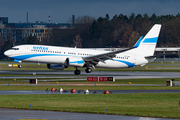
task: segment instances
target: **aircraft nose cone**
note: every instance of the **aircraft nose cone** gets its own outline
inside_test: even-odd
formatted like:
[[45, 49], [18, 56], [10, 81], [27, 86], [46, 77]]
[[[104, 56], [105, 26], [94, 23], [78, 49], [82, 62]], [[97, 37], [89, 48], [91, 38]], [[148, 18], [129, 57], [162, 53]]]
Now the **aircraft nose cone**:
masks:
[[9, 51], [8, 50], [4, 52], [4, 55], [7, 56], [9, 55]]

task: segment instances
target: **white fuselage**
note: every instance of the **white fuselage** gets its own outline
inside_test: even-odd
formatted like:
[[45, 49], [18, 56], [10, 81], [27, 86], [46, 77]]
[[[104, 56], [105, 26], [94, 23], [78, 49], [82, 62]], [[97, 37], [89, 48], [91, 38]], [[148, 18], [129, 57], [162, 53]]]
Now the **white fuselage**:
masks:
[[[7, 56], [15, 60], [24, 61], [36, 62], [41, 63], [55, 64], [59, 64], [63, 65], [65, 60], [68, 58], [70, 59], [69, 64], [70, 62], [69, 66], [83, 67], [83, 66], [85, 63], [82, 58], [82, 57], [95, 56], [93, 55], [103, 54], [108, 52], [110, 51], [104, 51], [85, 49], [76, 48], [62, 47], [49, 46], [41, 45], [18, 45], [20, 46], [16, 46], [9, 50], [4, 53]], [[134, 67], [138, 65], [143, 65], [154, 61], [154, 59], [150, 60], [145, 59], [143, 55], [136, 53], [137, 54], [131, 53], [131, 50], [129, 50], [129, 51], [117, 54], [115, 55], [117, 56], [112, 59], [109, 59], [105, 61], [101, 62], [101, 61], [94, 67], [113, 68], [119, 68]]]

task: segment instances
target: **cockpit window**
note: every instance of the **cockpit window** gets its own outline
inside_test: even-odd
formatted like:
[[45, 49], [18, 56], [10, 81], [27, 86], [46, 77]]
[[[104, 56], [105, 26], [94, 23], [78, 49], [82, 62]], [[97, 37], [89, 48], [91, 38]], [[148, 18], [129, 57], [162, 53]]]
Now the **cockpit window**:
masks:
[[11, 48], [11, 50], [19, 50], [19, 48]]

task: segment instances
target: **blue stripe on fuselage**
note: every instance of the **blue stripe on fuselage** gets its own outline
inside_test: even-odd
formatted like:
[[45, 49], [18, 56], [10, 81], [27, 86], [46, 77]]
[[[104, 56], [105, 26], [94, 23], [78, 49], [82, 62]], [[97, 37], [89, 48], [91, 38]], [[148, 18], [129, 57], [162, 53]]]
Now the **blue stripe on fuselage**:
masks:
[[84, 60], [79, 60], [81, 61], [76, 61], [70, 62], [71, 64], [75, 63], [80, 64], [84, 64]]
[[35, 57], [44, 56], [66, 56], [66, 55], [52, 54], [30, 54], [26, 55], [22, 55], [10, 57], [13, 59], [19, 60], [23, 60]]
[[129, 67], [135, 67], [136, 65], [130, 62], [125, 61], [121, 60], [114, 59], [114, 61], [120, 62], [125, 64]]

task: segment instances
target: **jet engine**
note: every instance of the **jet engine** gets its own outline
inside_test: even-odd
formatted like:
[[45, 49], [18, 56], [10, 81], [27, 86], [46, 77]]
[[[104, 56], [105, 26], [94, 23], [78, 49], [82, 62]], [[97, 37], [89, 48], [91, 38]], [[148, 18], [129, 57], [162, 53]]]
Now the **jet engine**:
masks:
[[70, 57], [68, 58], [69, 64], [70, 66], [83, 67], [85, 63], [83, 59], [79, 57]]
[[79, 57], [70, 57], [68, 58], [67, 58], [63, 60], [61, 58], [61, 60], [60, 64], [47, 64], [47, 68], [50, 69], [52, 69], [63, 70], [69, 66], [82, 67], [83, 67], [85, 63], [83, 59]]
[[63, 70], [66, 68], [65, 65], [55, 64], [47, 64], [47, 68], [50, 69]]
[[[69, 58], [60, 58], [62, 59], [58, 60], [58, 62], [60, 65], [64, 65], [66, 69], [69, 65]], [[56, 62], [57, 62], [57, 61], [56, 60]]]

